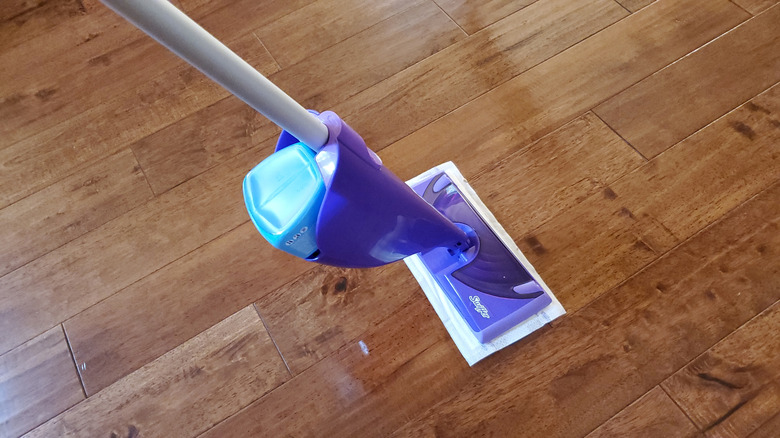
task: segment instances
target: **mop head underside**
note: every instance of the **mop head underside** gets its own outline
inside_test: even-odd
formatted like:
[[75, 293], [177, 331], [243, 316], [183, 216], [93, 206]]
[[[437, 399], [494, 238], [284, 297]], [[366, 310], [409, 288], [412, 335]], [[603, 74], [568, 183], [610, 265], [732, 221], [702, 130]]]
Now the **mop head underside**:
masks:
[[407, 257], [405, 261], [461, 353], [470, 365], [519, 340], [565, 313], [564, 309], [514, 242], [479, 198], [453, 163], [448, 161], [406, 182], [418, 194], [456, 224], [463, 224], [479, 243], [456, 258], [439, 250]]

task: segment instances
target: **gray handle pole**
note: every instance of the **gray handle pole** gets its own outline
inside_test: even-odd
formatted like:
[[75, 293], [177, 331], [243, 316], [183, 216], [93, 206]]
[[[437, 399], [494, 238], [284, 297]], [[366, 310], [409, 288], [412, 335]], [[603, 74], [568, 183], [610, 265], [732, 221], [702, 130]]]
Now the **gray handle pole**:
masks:
[[308, 146], [317, 152], [327, 142], [328, 130], [323, 123], [232, 51], [174, 6], [164, 0], [100, 0], [107, 6], [192, 65]]

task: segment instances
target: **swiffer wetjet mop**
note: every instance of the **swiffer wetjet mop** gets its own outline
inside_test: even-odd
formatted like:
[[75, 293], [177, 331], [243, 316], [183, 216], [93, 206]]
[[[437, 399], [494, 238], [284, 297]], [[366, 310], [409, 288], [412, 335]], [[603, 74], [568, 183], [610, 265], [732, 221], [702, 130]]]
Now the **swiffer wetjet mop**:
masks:
[[563, 309], [514, 244], [450, 162], [405, 183], [382, 165], [381, 159], [368, 148], [361, 137], [333, 112], [314, 113], [306, 110], [166, 0], [102, 0], [105, 4], [284, 129], [273, 153], [249, 172], [242, 185], [248, 214], [262, 236], [275, 247], [309, 261], [349, 268], [369, 268], [405, 259], [469, 364], [516, 340], [563, 313]]

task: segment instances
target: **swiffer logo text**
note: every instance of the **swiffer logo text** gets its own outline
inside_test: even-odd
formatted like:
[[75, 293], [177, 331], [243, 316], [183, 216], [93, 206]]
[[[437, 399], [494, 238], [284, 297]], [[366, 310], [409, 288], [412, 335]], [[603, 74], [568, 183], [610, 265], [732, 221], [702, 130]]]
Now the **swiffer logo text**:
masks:
[[480, 303], [480, 298], [476, 296], [469, 296], [469, 300], [474, 304], [475, 308], [476, 311], [484, 318], [489, 319], [490, 317], [488, 311], [486, 307]]

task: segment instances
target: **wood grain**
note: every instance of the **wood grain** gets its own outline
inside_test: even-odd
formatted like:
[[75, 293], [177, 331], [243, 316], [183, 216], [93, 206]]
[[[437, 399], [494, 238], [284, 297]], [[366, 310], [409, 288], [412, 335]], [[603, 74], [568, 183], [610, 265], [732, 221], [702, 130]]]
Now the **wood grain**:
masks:
[[677, 437], [692, 437], [698, 435], [698, 430], [662, 389], [656, 386], [640, 398], [604, 423], [595, 430], [587, 435], [587, 438], [604, 438], [620, 436], [632, 436], [668, 438]]
[[[480, 378], [460, 357], [436, 315], [418, 290], [417, 299], [393, 313], [392, 317], [370, 327], [354, 341], [327, 357], [229, 419], [204, 434], [203, 438], [243, 435], [252, 436], [264, 434], [298, 436], [387, 436], [392, 432], [394, 424], [400, 424], [412, 418], [425, 408], [435, 403], [441, 394], [457, 390], [457, 381], [464, 382], [467, 376]], [[382, 288], [375, 293], [393, 294], [394, 290]]]
[[[780, 112], [780, 87], [776, 86], [768, 91], [632, 172], [570, 210], [560, 214], [539, 228], [526, 233], [510, 215], [500, 218], [510, 235], [522, 236], [519, 246], [568, 310], [575, 311], [603, 292], [617, 285], [645, 265], [765, 188], [778, 178], [778, 160], [780, 156], [780, 129], [775, 118]], [[498, 210], [508, 208], [501, 197], [496, 201]]]
[[74, 364], [61, 326], [58, 325], [9, 352], [0, 356], [0, 438], [13, 437], [21, 435], [82, 400], [84, 396]]
[[771, 438], [775, 436], [778, 430], [780, 430], [780, 412], [766, 422], [760, 426], [748, 436], [751, 438]]
[[778, 0], [734, 0], [734, 3], [740, 6], [745, 9], [749, 12], [755, 15], [772, 6], [773, 5], [778, 3]]
[[[336, 106], [335, 110], [357, 130], [372, 149], [379, 150], [422, 127], [571, 46], [585, 38], [624, 17], [626, 12], [610, 0], [591, 0], [580, 2], [571, 2], [563, 0], [540, 1], [408, 68]], [[396, 170], [405, 170], [403, 166], [395, 166]]]
[[73, 436], [194, 436], [219, 422], [263, 394], [283, 383], [288, 377], [287, 371], [254, 309], [250, 306], [238, 312], [137, 371], [120, 382], [91, 397], [32, 431], [28, 437]]
[[[256, 30], [257, 35], [282, 68], [288, 67], [367, 29], [374, 25], [411, 7], [421, 4], [424, 0], [391, 0], [380, 2], [367, 2], [356, 0], [319, 0], [304, 6]], [[302, 23], [314, 23], [313, 26], [301, 26]], [[297, 32], [289, 32], [294, 27]]]
[[635, 12], [657, 0], [615, 0], [624, 7], [631, 12]]
[[129, 149], [125, 149], [110, 157], [97, 163], [6, 208], [0, 210], [0, 246], [5, 249], [0, 255], [0, 276], [9, 272], [129, 211], [153, 196], [140, 167]]
[[[320, 110], [332, 107], [336, 104], [464, 38], [465, 34], [452, 20], [431, 2], [423, 2], [401, 12], [341, 42], [310, 57], [305, 61], [283, 69], [269, 78], [305, 107]], [[335, 70], [338, 74], [326, 74]]]
[[[403, 263], [365, 271], [312, 265], [269, 247], [247, 219], [240, 193], [242, 176], [271, 151], [278, 129], [95, 0], [9, 0], [0, 5], [0, 286], [0, 433], [15, 436], [39, 426], [33, 436], [558, 436], [775, 436], [780, 420], [775, 326], [780, 289], [780, 97], [776, 0], [392, 0], [385, 2], [317, 0], [178, 0], [174, 3], [309, 108], [334, 110], [346, 119], [403, 179], [452, 159], [566, 306], [568, 314], [469, 368]], [[630, 144], [634, 130], [659, 148], [645, 158]]]
[[[95, 8], [85, 8], [89, 11], [82, 16], [72, 17], [56, 26], [13, 47], [0, 52], [0, 94], [2, 101], [18, 99], [25, 96], [16, 91], [22, 89], [46, 89], [49, 83], [64, 75], [83, 68], [88, 65], [89, 60], [101, 54], [123, 46], [140, 38], [143, 34], [107, 8], [100, 5]], [[28, 56], [34, 52], [38, 56]], [[13, 140], [4, 138], [4, 142]]]
[[19, 15], [27, 13], [30, 11], [43, 6], [47, 0], [9, 0], [0, 5], [0, 21], [8, 21]]
[[[0, 160], [5, 178], [0, 181], [0, 206], [5, 206], [43, 188], [99, 159], [103, 158], [209, 104], [226, 97], [228, 93], [192, 68], [181, 65], [179, 69], [170, 70], [134, 89], [127, 90], [117, 97], [93, 107], [71, 118], [67, 122], [45, 130], [5, 148], [0, 149]], [[235, 48], [242, 46], [248, 50], [236, 50], [261, 71], [277, 68], [268, 54], [252, 35], [236, 43]]]
[[536, 2], [538, 0], [488, 0], [480, 2], [474, 2], [466, 0], [437, 0], [436, 3], [455, 21], [468, 33], [472, 34], [503, 18], [512, 14]]
[[232, 31], [227, 24], [245, 19], [248, 14], [255, 20], [262, 20], [262, 24], [270, 23], [311, 3], [316, 0], [269, 0], [261, 2], [246, 0], [179, 0], [181, 9], [196, 20], [217, 13], [226, 19], [209, 32], [219, 31], [228, 32]]
[[377, 324], [393, 315], [410, 300], [419, 297], [421, 290], [404, 264], [398, 263], [370, 270], [316, 267], [259, 300], [256, 305], [293, 374], [298, 374], [346, 345], [358, 342], [357, 337]]
[[69, 335], [75, 360], [82, 369], [81, 375], [87, 395], [92, 395], [256, 300], [293, 278], [312, 268], [311, 264], [276, 251], [258, 234], [252, 223], [246, 223], [225, 234], [69, 319], [63, 323]]
[[[774, 305], [717, 344], [701, 356], [663, 382], [662, 386], [698, 427], [709, 436], [727, 436], [731, 437], [746, 436], [780, 413], [780, 334], [776, 331], [780, 324], [780, 303]], [[756, 251], [777, 251], [775, 246], [758, 247]], [[774, 277], [775, 284], [780, 286], [780, 279]]]
[[[587, 114], [541, 140], [523, 153], [518, 153], [497, 164], [494, 170], [468, 180], [502, 223], [509, 216], [525, 230], [537, 227], [612, 181], [644, 162], [593, 114]], [[419, 288], [403, 265], [398, 264], [369, 271], [317, 267], [259, 300], [257, 306], [292, 372], [297, 374], [348, 343], [355, 342], [358, 335], [388, 317], [408, 300], [419, 295]], [[377, 296], [378, 290], [394, 291]], [[530, 205], [535, 208], [516, 208]]]
[[773, 85], [780, 79], [780, 26], [773, 25], [780, 22], [780, 6], [776, 6], [741, 25], [707, 45], [598, 106], [594, 111], [643, 155], [650, 159], [709, 123]]
[[[714, 1], [703, 4], [697, 1], [659, 1], [631, 15], [576, 45], [419, 129], [397, 142], [387, 160], [389, 167], [397, 169], [403, 177], [411, 177], [439, 163], [443, 149], [451, 157], [456, 157], [465, 165], [486, 155], [499, 159], [554, 130], [605, 100], [684, 55], [747, 18], [748, 14], [727, 1]], [[465, 176], [470, 176], [474, 170], [466, 168]], [[399, 138], [399, 134], [388, 134], [388, 138]]]
[[247, 221], [240, 186], [243, 177], [266, 152], [252, 149], [183, 184], [143, 205], [0, 278], [0, 289], [5, 292], [0, 297], [0, 308], [5, 315], [0, 321], [0, 331], [5, 334], [0, 340], [0, 351], [5, 351], [21, 343], [55, 323], [68, 318]]
[[[583, 434], [601, 423], [778, 299], [777, 274], [763, 271], [778, 257], [774, 250], [760, 253], [754, 249], [760, 245], [777, 248], [780, 213], [775, 200], [780, 193], [780, 183], [776, 185], [731, 213], [724, 219], [687, 242], [596, 302], [567, 318], [543, 336], [516, 348], [499, 352], [482, 370], [486, 375], [511, 374], [511, 379], [490, 380], [463, 388], [453, 399], [444, 399], [418, 419], [411, 419], [401, 435], [413, 436], [422, 430], [435, 430], [443, 435], [468, 435], [476, 433], [503, 435], [522, 427], [522, 435], [569, 436]], [[522, 404], [512, 404], [510, 400], [524, 400]]]
[[[379, 437], [406, 424], [400, 435], [472, 436], [477, 435], [569, 436], [584, 434], [601, 424], [737, 327], [780, 298], [774, 279], [763, 271], [769, 266], [778, 265], [776, 248], [780, 243], [780, 211], [775, 201], [780, 193], [780, 183], [748, 202], [589, 307], [472, 367], [468, 368], [421, 294], [388, 319], [375, 324], [351, 343], [292, 378], [289, 382], [208, 432], [206, 436], [252, 435], [272, 430], [299, 436], [358, 433], [363, 430]], [[394, 293], [391, 289], [376, 289], [376, 297]], [[759, 253], [754, 249], [761, 244], [774, 249]], [[369, 352], [363, 353], [360, 340]], [[494, 380], [485, 376], [503, 376]]]
[[227, 160], [244, 151], [261, 147], [269, 152], [281, 130], [275, 125], [247, 104], [233, 96], [229, 96], [176, 122], [130, 145], [141, 165], [155, 194], [161, 194], [189, 179]]
[[[270, 76], [271, 80], [306, 106], [322, 110], [395, 73], [463, 37], [463, 33], [440, 10], [430, 3], [420, 3], [406, 10], [316, 54], [300, 49], [296, 52], [308, 56], [305, 60]], [[141, 141], [133, 147], [156, 193], [160, 193], [188, 179], [245, 149], [263, 141], [271, 146], [275, 142], [269, 138], [280, 132], [260, 115], [233, 98], [231, 102], [221, 102], [194, 114]], [[322, 72], [341, 71], [335, 77]], [[190, 141], [177, 140], [183, 136]]]
[[0, 52], [7, 50], [55, 26], [61, 22], [84, 13], [79, 0], [36, 0], [31, 2], [9, 1], [0, 8], [0, 33], [3, 37], [0, 41]]
[[42, 69], [34, 70], [34, 76], [24, 82], [16, 81], [13, 97], [5, 100], [0, 108], [3, 119], [3, 130], [9, 134], [4, 142], [12, 143], [28, 137], [36, 132], [55, 126], [91, 107], [99, 104], [112, 96], [111, 87], [126, 83], [132, 88], [150, 80], [181, 62], [166, 49], [145, 36], [138, 35], [136, 39], [112, 50], [97, 42], [112, 43], [113, 39], [99, 39], [88, 47], [98, 49], [86, 58], [81, 58], [77, 67], [69, 71], [63, 70], [37, 78], [43, 73], [53, 73]]

